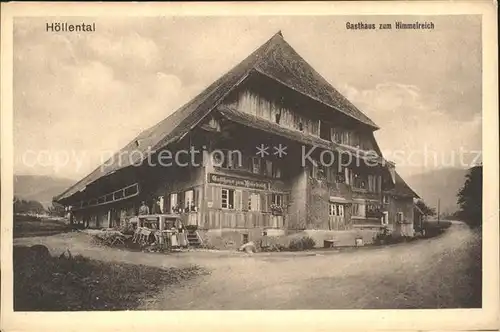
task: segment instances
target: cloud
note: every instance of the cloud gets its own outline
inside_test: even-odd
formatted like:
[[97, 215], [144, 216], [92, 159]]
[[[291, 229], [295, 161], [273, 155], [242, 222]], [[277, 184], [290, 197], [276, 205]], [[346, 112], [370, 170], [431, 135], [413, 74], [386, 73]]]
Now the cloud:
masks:
[[[76, 159], [64, 167], [56, 167], [61, 176], [74, 177], [83, 175], [99, 164], [101, 157], [96, 151], [117, 151], [141, 131], [167, 116], [182, 104], [197, 86], [184, 86], [180, 77], [175, 74], [155, 69], [159, 56], [158, 49], [152, 41], [134, 34], [115, 42], [107, 38], [70, 38], [56, 34], [44, 39], [34, 39], [25, 29], [17, 36], [14, 55], [15, 76], [14, 83], [14, 127], [15, 161], [17, 171], [32, 173], [32, 169], [22, 163], [23, 156], [34, 151], [53, 156], [63, 154], [85, 156], [83, 163]], [[38, 170], [43, 173], [54, 172], [54, 168], [48, 165]]]
[[[397, 167], [403, 169], [403, 173], [416, 173], [433, 168], [450, 167], [465, 167], [472, 161], [474, 152], [481, 149], [481, 130], [482, 118], [481, 114], [476, 114], [472, 119], [465, 121], [453, 117], [451, 112], [439, 108], [439, 104], [432, 97], [425, 94], [417, 86], [391, 82], [376, 85], [373, 89], [358, 89], [353, 86], [345, 84], [339, 88], [347, 97], [382, 128], [374, 134], [386, 158], [393, 159], [398, 163]], [[465, 154], [462, 159], [459, 154]]]

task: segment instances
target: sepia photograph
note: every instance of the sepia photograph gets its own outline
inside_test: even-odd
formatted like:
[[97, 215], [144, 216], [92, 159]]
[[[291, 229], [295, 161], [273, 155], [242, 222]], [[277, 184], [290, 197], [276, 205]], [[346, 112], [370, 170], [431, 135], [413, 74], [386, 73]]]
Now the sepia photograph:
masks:
[[[487, 114], [485, 100], [485, 70], [497, 66], [485, 63], [485, 17], [480, 13], [335, 14], [225, 14], [170, 12], [142, 15], [129, 10], [128, 15], [18, 15], [11, 17], [11, 109], [2, 111], [2, 298], [9, 296], [13, 312], [163, 312], [301, 310], [318, 311], [387, 309], [402, 313], [431, 309], [485, 309], [485, 268], [498, 283], [498, 266], [485, 265], [485, 245], [498, 255], [498, 205], [485, 206], [487, 200], [498, 203], [498, 195], [483, 199], [483, 166], [498, 179], [498, 156], [490, 165], [485, 145], [498, 153], [498, 142], [485, 141], [487, 124], [491, 130], [499, 114]], [[13, 284], [5, 286], [7, 272]], [[485, 243], [486, 229], [493, 231]], [[10, 141], [4, 141], [8, 125]], [[4, 257], [11, 261], [6, 270]]]

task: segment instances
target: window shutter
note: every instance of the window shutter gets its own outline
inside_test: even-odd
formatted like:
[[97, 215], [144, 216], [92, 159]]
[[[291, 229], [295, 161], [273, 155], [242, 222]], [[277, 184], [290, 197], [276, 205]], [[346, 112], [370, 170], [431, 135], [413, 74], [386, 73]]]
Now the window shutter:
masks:
[[216, 186], [211, 186], [212, 198], [213, 204], [213, 208], [221, 209], [221, 188]]
[[249, 191], [245, 190], [243, 190], [242, 193], [242, 210], [247, 211], [249, 208]]
[[359, 205], [359, 216], [364, 217], [366, 216], [366, 205], [362, 203], [360, 204]]
[[264, 193], [261, 194], [261, 198], [262, 210], [264, 212], [268, 212], [269, 210], [269, 203], [271, 199], [270, 194], [268, 195]]
[[272, 176], [272, 170], [273, 164], [271, 160], [265, 160], [265, 168], [266, 166], [265, 170], [266, 174], [264, 175], [271, 176]]
[[241, 211], [242, 209], [243, 202], [242, 201], [243, 196], [241, 190], [235, 190], [234, 193], [234, 206], [235, 210]]

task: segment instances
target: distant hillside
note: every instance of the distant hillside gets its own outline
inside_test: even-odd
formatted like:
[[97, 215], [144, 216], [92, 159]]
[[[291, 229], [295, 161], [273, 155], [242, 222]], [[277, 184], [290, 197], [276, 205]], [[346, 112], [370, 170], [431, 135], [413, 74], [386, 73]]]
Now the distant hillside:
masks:
[[411, 176], [404, 178], [407, 182], [416, 192], [429, 206], [437, 208], [438, 198], [441, 202], [441, 213], [451, 213], [458, 210], [457, 199], [457, 194], [459, 190], [463, 185], [465, 180], [465, 176], [467, 173], [467, 169], [449, 168], [445, 168]]
[[35, 200], [41, 203], [46, 208], [52, 204], [52, 198], [61, 193], [75, 183], [75, 181], [70, 179], [59, 178], [47, 176], [25, 175], [14, 175], [14, 196], [26, 200]]

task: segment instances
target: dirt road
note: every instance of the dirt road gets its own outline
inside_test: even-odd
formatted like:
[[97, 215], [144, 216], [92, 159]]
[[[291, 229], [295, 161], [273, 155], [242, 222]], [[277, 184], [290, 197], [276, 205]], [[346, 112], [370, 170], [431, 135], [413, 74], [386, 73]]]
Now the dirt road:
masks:
[[157, 297], [148, 299], [140, 309], [166, 310], [171, 309], [347, 309], [374, 308], [451, 308], [480, 306], [478, 283], [480, 260], [480, 238], [464, 225], [456, 223], [440, 237], [374, 249], [362, 249], [349, 252], [319, 251], [295, 253], [264, 253], [251, 255], [227, 252], [193, 252], [165, 255], [128, 252], [114, 249], [102, 249], [78, 245], [79, 241], [68, 241], [60, 236], [15, 239], [16, 244], [44, 243], [55, 253], [70, 245], [72, 253], [80, 253], [95, 259], [119, 261], [163, 267], [196, 264], [211, 269], [211, 275], [195, 279], [173, 288], [166, 287]]

